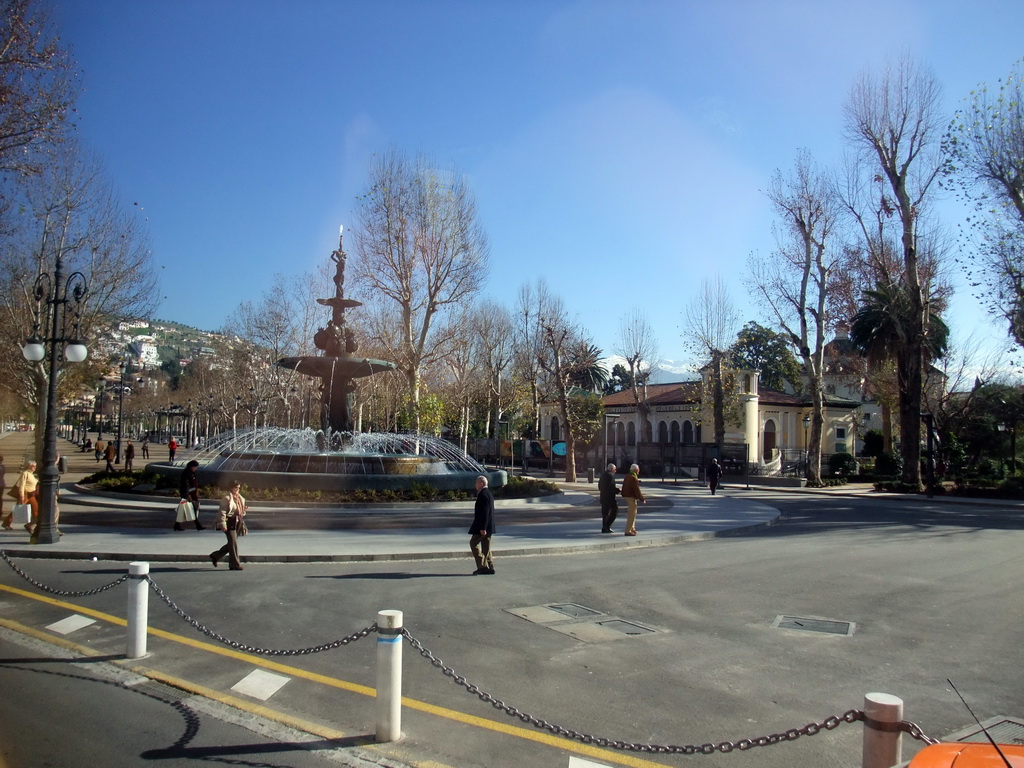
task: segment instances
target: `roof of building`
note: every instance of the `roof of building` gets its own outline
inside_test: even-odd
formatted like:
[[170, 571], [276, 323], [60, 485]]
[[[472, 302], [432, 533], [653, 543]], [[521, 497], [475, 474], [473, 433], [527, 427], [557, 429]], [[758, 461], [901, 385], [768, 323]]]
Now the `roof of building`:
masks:
[[[647, 403], [651, 406], [691, 405], [699, 401], [702, 393], [702, 383], [696, 380], [690, 381], [647, 385]], [[761, 405], [799, 407], [810, 407], [812, 404], [809, 396], [792, 394], [765, 388], [759, 388], [759, 401]], [[635, 402], [632, 390], [628, 389], [603, 397], [604, 407], [633, 407]], [[861, 404], [855, 400], [832, 395], [825, 395], [825, 406], [837, 408], [856, 408]]]

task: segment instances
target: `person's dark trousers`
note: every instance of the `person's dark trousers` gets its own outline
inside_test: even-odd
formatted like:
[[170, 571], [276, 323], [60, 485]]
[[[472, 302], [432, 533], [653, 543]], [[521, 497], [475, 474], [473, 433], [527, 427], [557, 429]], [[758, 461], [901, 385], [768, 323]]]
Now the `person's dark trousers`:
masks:
[[711, 495], [715, 495], [717, 489], [719, 485], [719, 478], [713, 478], [709, 480]]
[[470, 541], [470, 546], [478, 569], [493, 569], [493, 562], [491, 554], [490, 537], [478, 534], [472, 534]]
[[618, 509], [616, 501], [614, 499], [609, 503], [602, 503], [602, 531], [609, 531], [612, 525], [617, 517]]
[[228, 541], [221, 548], [210, 555], [214, 565], [226, 555], [229, 559], [229, 565], [231, 569], [239, 570], [242, 569], [238, 554], [236, 530], [229, 530], [224, 532]]

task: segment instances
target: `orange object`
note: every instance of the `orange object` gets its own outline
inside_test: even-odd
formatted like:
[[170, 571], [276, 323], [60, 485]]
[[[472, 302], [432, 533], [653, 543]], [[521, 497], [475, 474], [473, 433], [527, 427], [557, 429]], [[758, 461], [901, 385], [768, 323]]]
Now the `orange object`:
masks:
[[[931, 745], [920, 751], [909, 764], [909, 768], [1006, 768], [1006, 763], [993, 746], [986, 743], [966, 743], [954, 742]], [[1024, 768], [1024, 746], [999, 744], [1000, 749], [1013, 768]]]

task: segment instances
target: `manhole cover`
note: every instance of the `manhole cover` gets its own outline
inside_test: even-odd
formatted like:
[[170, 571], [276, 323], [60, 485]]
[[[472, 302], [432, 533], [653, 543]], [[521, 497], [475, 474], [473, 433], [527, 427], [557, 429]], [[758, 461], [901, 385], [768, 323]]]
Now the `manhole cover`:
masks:
[[854, 630], [854, 623], [848, 622], [784, 615], [780, 615], [774, 620], [772, 627], [777, 628], [851, 636]]
[[655, 633], [655, 630], [633, 623], [618, 619], [599, 622], [595, 622], [599, 626], [619, 632], [626, 635], [639, 635]]
[[587, 618], [604, 615], [597, 611], [577, 604], [568, 603], [566, 604], [546, 604], [545, 607], [567, 616], [574, 618]]

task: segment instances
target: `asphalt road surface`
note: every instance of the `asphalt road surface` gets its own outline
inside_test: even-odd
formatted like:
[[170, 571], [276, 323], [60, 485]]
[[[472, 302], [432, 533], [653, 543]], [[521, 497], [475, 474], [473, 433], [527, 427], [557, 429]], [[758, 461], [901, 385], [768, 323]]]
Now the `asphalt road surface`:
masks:
[[[805, 726], [862, 706], [866, 692], [889, 692], [906, 700], [906, 717], [937, 738], [972, 722], [945, 680], [951, 678], [982, 719], [996, 715], [1024, 716], [1024, 668], [1020, 663], [1024, 512], [1015, 508], [729, 490], [778, 507], [786, 516], [780, 524], [756, 533], [689, 544], [596, 553], [504, 558], [496, 536], [496, 576], [474, 578], [469, 560], [314, 564], [250, 564], [242, 574], [200, 565], [156, 565], [151, 577], [186, 614], [233, 640], [269, 649], [301, 649], [350, 635], [373, 622], [379, 609], [402, 609], [409, 633], [458, 675], [511, 706], [558, 726], [635, 744], [694, 745], [751, 739]], [[411, 765], [507, 768], [568, 765], [570, 755], [604, 765], [807, 766], [859, 767], [862, 727], [857, 723], [754, 750], [692, 757], [583, 747], [511, 718], [462, 688], [405, 642], [403, 741], [371, 753]], [[363, 748], [374, 727], [374, 701], [363, 689], [374, 685], [374, 644], [372, 637], [321, 653], [272, 658], [288, 682], [261, 706], [342, 732]], [[263, 663], [254, 653], [215, 654], [201, 644], [215, 645], [151, 595], [150, 626], [168, 634], [151, 638], [146, 667], [223, 692]], [[80, 590], [101, 586], [125, 572], [115, 563], [21, 560], [19, 564], [40, 581], [59, 589]], [[0, 617], [37, 630], [76, 611], [0, 589]], [[101, 619], [67, 638], [107, 657], [124, 653], [124, 629]], [[0, 670], [0, 722], [9, 722], [20, 703], [6, 693], [13, 677], [34, 676], [5, 651]], [[30, 705], [72, 724], [89, 700], [48, 692]], [[60, 600], [98, 612], [124, 616], [125, 591], [117, 588], [93, 596]], [[183, 735], [183, 716], [165, 703], [144, 718], [167, 720], [167, 732], [152, 742], [171, 745]], [[808, 619], [851, 626], [849, 635], [806, 630]], [[0, 562], [0, 585], [35, 591]], [[32, 728], [0, 729], [0, 735], [20, 746]], [[801, 620], [788, 629], [774, 626], [781, 615]], [[904, 736], [905, 759], [922, 745]], [[291, 765], [265, 755], [252, 764]]]

